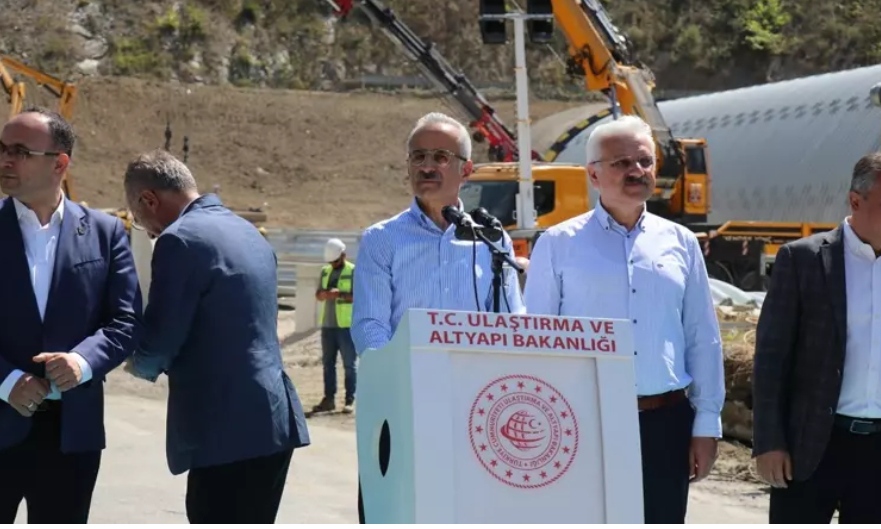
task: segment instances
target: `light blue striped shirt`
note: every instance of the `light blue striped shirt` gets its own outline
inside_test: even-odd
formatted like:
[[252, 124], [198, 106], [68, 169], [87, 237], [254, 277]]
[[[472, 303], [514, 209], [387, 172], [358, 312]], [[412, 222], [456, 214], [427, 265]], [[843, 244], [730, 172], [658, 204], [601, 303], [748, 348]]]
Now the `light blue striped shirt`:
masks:
[[588, 317], [630, 319], [633, 325], [636, 382], [638, 396], [654, 395], [690, 386], [689, 397], [696, 412], [692, 435], [704, 437], [721, 437], [721, 414], [725, 393], [721, 339], [702, 251], [696, 236], [685, 227], [646, 212], [631, 232], [614, 221], [598, 201], [594, 210], [554, 226], [540, 236], [531, 256], [525, 298], [528, 313]]
[[[408, 209], [391, 218], [373, 225], [365, 230], [360, 241], [354, 274], [352, 337], [359, 356], [366, 350], [384, 346], [392, 337], [404, 313], [411, 308], [426, 308], [486, 312], [492, 310], [492, 289], [491, 252], [483, 242], [456, 240], [454, 225], [443, 231], [423, 213], [414, 199]], [[506, 265], [503, 274], [504, 295], [500, 298], [500, 312], [525, 313], [516, 271]], [[513, 259], [514, 253], [510, 237], [506, 233], [499, 245], [508, 250]], [[477, 295], [474, 289], [475, 274], [477, 279]], [[473, 260], [476, 245], [476, 265]]]

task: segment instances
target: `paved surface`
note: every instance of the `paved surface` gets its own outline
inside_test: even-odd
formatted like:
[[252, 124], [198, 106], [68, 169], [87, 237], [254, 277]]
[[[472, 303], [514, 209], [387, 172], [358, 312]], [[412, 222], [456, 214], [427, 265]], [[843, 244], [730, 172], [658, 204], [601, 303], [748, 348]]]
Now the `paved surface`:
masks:
[[[165, 404], [161, 399], [109, 394], [107, 400], [107, 424], [109, 449], [105, 451], [92, 508], [91, 523], [186, 523], [184, 504], [186, 476], [172, 476], [167, 470], [164, 454]], [[313, 445], [295, 453], [277, 523], [357, 523], [357, 472], [354, 432], [325, 426], [314, 420], [310, 425]], [[756, 487], [740, 483], [710, 482], [697, 485], [692, 492], [689, 523], [766, 523], [766, 497]], [[27, 513], [23, 504], [16, 523], [25, 523]]]
[[[106, 407], [108, 448], [105, 452], [92, 506], [91, 523], [187, 523], [184, 505], [186, 475], [172, 476], [167, 468], [164, 455], [165, 403], [159, 400], [119, 395], [108, 395]], [[310, 430], [314, 445], [295, 453], [277, 523], [357, 523], [357, 473], [354, 437], [347, 431], [312, 426]], [[26, 511], [23, 503], [16, 522], [25, 523]]]

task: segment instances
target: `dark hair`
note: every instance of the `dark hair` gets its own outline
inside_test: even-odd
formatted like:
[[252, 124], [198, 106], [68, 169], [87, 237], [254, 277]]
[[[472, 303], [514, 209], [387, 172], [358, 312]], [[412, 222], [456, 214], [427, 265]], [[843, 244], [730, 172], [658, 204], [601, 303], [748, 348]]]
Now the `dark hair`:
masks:
[[40, 106], [30, 106], [21, 112], [24, 113], [36, 113], [45, 116], [48, 120], [48, 125], [54, 148], [55, 148], [71, 157], [74, 146], [76, 137], [72, 127], [68, 121], [57, 112]]

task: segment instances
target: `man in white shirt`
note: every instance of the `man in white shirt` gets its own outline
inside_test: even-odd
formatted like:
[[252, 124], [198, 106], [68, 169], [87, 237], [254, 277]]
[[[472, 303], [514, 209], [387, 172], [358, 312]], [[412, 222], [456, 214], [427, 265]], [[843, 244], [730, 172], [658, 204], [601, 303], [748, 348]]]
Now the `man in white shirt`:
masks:
[[105, 442], [103, 419], [103, 381], [106, 374], [119, 365], [132, 350], [141, 312], [140, 291], [128, 239], [120, 219], [76, 204], [63, 195], [61, 181], [70, 162], [75, 140], [72, 128], [58, 113], [42, 109], [28, 109], [5, 124], [0, 135], [0, 189], [10, 197], [0, 201], [0, 286], [4, 302], [0, 303], [0, 523], [13, 523], [22, 499], [27, 502], [28, 523], [87, 523], [93, 491]]
[[829, 523], [837, 509], [840, 523], [881, 524], [881, 334], [881, 154], [875, 153], [863, 157], [854, 166], [848, 198], [851, 213], [834, 231], [816, 234], [782, 246], [776, 256], [770, 287], [763, 304], [757, 332], [753, 382], [754, 448], [759, 473], [771, 486], [769, 522], [794, 524]]
[[587, 141], [588, 178], [601, 197], [593, 210], [547, 229], [538, 239], [530, 258], [530, 267], [525, 290], [527, 313], [584, 317], [629, 319], [633, 323], [634, 349], [642, 455], [645, 523], [685, 523], [689, 483], [707, 476], [715, 460], [721, 429], [721, 412], [725, 394], [721, 340], [702, 252], [696, 236], [690, 230], [646, 211], [646, 201], [652, 194], [656, 180], [655, 146], [650, 127], [637, 116], [625, 116], [597, 127]]

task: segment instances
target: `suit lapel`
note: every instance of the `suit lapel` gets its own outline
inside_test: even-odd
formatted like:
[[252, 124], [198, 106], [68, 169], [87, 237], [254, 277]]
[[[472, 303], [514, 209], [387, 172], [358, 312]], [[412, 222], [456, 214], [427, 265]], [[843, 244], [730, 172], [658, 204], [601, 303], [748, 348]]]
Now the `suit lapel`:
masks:
[[833, 316], [841, 338], [846, 339], [846, 284], [843, 235], [841, 225], [827, 235], [826, 239], [820, 248], [820, 252], [829, 299], [833, 308]]
[[41, 322], [35, 294], [33, 288], [26, 250], [14, 203], [10, 197], [3, 201], [3, 206], [0, 210], [0, 238], [3, 242], [3, 256], [0, 260], [3, 265], [3, 272], [0, 276], [6, 283], [2, 291], [12, 294], [5, 298], [13, 303], [22, 303], [21, 307], [26, 314], [30, 313], [38, 324]]
[[69, 274], [71, 267], [75, 264], [82, 261], [82, 251], [87, 239], [89, 228], [85, 214], [81, 207], [65, 198], [65, 209], [59, 232], [52, 278], [47, 302], [46, 313], [44, 320], [48, 319], [56, 303], [67, 301], [67, 303], [76, 303], [76, 300], [63, 300], [59, 298], [63, 295], [63, 278]]

